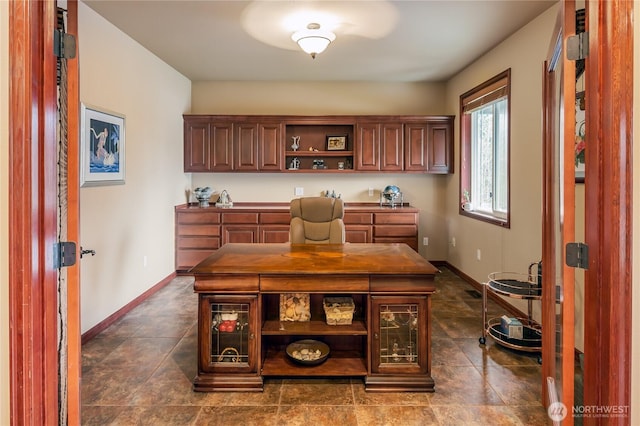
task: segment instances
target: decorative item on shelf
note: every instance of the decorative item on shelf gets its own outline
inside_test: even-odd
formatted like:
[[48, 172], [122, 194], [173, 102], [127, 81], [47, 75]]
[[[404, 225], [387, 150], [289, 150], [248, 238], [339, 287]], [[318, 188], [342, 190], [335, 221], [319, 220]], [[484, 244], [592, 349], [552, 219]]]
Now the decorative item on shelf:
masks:
[[237, 349], [233, 347], [227, 347], [223, 349], [223, 350], [220, 354], [217, 359], [218, 362], [227, 362], [236, 363], [240, 362], [240, 355]]
[[339, 161], [337, 164], [338, 171], [339, 170], [344, 170], [345, 168], [345, 163], [343, 161]]
[[319, 150], [318, 149], [313, 147], [309, 147], [308, 151], [313, 152], [319, 152]]
[[355, 306], [353, 299], [349, 297], [327, 297], [323, 299], [323, 306], [326, 317], [326, 323], [329, 325], [350, 325], [352, 322]]
[[392, 208], [396, 208], [396, 204], [403, 205], [403, 194], [397, 186], [393, 185], [388, 185], [381, 191], [380, 198], [380, 206], [388, 205]]
[[293, 361], [302, 365], [317, 365], [323, 363], [327, 358], [330, 352], [330, 349], [328, 345], [320, 341], [309, 339], [299, 340], [288, 345], [286, 349], [286, 353]]
[[209, 205], [209, 200], [211, 196], [214, 191], [213, 189], [207, 186], [208, 187], [199, 187], [194, 189], [193, 192], [195, 196], [199, 203], [200, 208], [201, 207], [208, 207]]
[[327, 143], [326, 150], [329, 151], [338, 151], [347, 149], [347, 135], [340, 135], [336, 136], [327, 136], [326, 141], [327, 139]]
[[292, 139], [293, 143], [292, 143], [291, 147], [293, 151], [297, 151], [299, 148], [300, 136], [293, 136]]
[[324, 162], [324, 159], [313, 159], [312, 168], [313, 169], [317, 169], [321, 170], [323, 169], [327, 169], [327, 167]]
[[226, 190], [223, 190], [220, 195], [216, 203], [216, 207], [228, 208], [233, 206], [233, 203], [230, 196]]
[[309, 293], [282, 293], [280, 296], [280, 306], [279, 317], [280, 321], [310, 321], [311, 317], [310, 308], [310, 297]]
[[294, 157], [291, 161], [290, 165], [289, 166], [289, 170], [298, 170], [300, 167], [300, 160], [296, 157]]
[[463, 192], [461, 203], [461, 208], [466, 211], [472, 211], [473, 209], [470, 199], [470, 195], [468, 190], [466, 188]]
[[325, 190], [324, 192], [324, 196], [328, 198], [341, 198], [341, 194], [336, 194], [335, 190], [333, 190], [330, 192], [329, 190]]

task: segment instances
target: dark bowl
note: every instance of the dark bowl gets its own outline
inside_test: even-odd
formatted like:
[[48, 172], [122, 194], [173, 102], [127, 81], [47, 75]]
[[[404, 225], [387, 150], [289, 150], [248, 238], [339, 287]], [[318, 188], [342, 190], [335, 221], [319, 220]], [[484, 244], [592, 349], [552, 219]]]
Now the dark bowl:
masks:
[[[287, 346], [286, 351], [287, 354], [292, 361], [301, 365], [311, 366], [323, 363], [327, 358], [330, 351], [329, 346], [322, 342], [310, 339], [306, 339], [291, 343]], [[318, 350], [320, 351], [320, 355], [318, 359], [307, 360], [301, 359], [294, 356], [295, 351], [300, 352], [305, 349], [314, 353]]]

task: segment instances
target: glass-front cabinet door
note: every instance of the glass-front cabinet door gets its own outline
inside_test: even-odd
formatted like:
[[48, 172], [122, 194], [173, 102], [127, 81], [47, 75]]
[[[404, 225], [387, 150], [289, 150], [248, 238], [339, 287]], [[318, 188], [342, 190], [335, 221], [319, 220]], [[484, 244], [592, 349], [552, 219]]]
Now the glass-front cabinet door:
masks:
[[236, 296], [200, 295], [200, 347], [199, 362], [201, 371], [219, 373], [248, 373], [257, 371], [257, 339], [255, 331], [255, 325], [257, 318], [257, 296]]
[[372, 339], [371, 358], [372, 362], [371, 369], [373, 373], [390, 374], [401, 373], [428, 373], [428, 361], [429, 353], [427, 345], [429, 329], [427, 322], [427, 297], [413, 296], [402, 297], [384, 296], [372, 296]]

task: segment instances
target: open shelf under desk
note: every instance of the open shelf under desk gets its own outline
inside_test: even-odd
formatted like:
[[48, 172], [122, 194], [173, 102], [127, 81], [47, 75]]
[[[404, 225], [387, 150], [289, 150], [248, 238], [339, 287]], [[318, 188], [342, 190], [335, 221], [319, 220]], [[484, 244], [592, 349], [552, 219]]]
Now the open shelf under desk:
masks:
[[286, 354], [284, 350], [279, 350], [269, 349], [263, 362], [261, 375], [266, 376], [363, 376], [367, 376], [366, 358], [360, 354], [353, 351], [332, 351], [326, 361], [321, 364], [313, 366], [308, 366], [300, 365], [292, 361]]
[[305, 322], [293, 321], [288, 321], [268, 320], [264, 322], [262, 329], [262, 335], [343, 335], [367, 335], [367, 329], [364, 321], [354, 320], [351, 325], [329, 325], [322, 321], [309, 321]]

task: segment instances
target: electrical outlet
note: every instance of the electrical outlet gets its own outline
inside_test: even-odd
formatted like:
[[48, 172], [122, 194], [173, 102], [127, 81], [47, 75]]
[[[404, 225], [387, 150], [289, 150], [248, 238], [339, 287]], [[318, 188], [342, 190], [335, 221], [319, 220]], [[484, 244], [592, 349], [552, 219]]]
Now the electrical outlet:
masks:
[[456, 247], [456, 238], [454, 237], [452, 237], [451, 242], [452, 247]]
[[428, 246], [429, 244], [429, 238], [427, 237], [423, 237], [423, 246]]
[[477, 256], [477, 261], [481, 261], [481, 250], [479, 249], [477, 249], [476, 258]]
[[303, 196], [304, 194], [304, 188], [302, 187], [295, 187], [294, 190], [294, 195], [297, 196]]
[[370, 187], [368, 189], [368, 193], [369, 197], [372, 197], [374, 194], [374, 189]]

